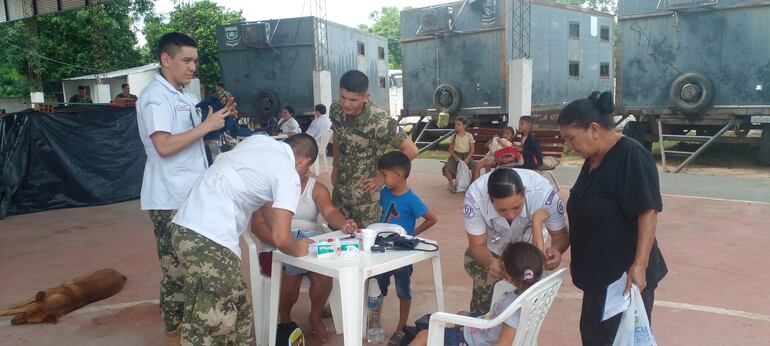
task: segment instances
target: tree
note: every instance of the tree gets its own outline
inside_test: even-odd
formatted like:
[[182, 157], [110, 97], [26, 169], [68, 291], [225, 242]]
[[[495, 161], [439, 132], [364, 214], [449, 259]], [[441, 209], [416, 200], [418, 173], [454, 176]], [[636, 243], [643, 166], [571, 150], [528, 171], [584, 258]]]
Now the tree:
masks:
[[558, 3], [573, 5], [578, 6], [584, 6], [596, 10], [608, 12], [615, 13], [617, 9], [617, 0], [554, 0]]
[[402, 62], [400, 36], [400, 10], [396, 7], [384, 7], [381, 9], [370, 13], [369, 18], [374, 23], [370, 26], [365, 24], [359, 26], [360, 30], [385, 37], [388, 41], [389, 61], [389, 68], [394, 69], [400, 69], [402, 66]]
[[186, 34], [195, 39], [198, 47], [199, 62], [197, 66], [197, 74], [203, 86], [208, 89], [213, 88], [214, 84], [220, 80], [221, 70], [219, 62], [216, 29], [218, 25], [244, 21], [241, 11], [234, 11], [226, 9], [209, 0], [204, 0], [192, 3], [179, 2], [168, 16], [155, 15], [146, 17], [145, 22], [144, 33], [147, 40], [147, 48], [143, 49], [146, 61], [157, 61], [157, 42], [163, 34], [174, 31]]
[[[4, 45], [0, 53], [0, 96], [12, 97], [25, 96], [29, 90], [28, 84], [29, 68], [27, 57], [34, 51], [29, 42], [36, 42], [40, 64], [36, 71], [42, 82], [43, 91], [47, 93], [57, 93], [61, 91], [61, 79], [76, 76], [136, 66], [140, 63], [140, 55], [135, 47], [137, 43], [132, 27], [138, 17], [153, 12], [153, 2], [149, 0], [113, 0], [108, 4], [91, 6], [83, 9], [36, 17], [4, 24], [0, 26], [0, 44]], [[37, 32], [36, 39], [29, 40], [31, 32]], [[36, 26], [36, 31], [30, 31], [29, 25]]]

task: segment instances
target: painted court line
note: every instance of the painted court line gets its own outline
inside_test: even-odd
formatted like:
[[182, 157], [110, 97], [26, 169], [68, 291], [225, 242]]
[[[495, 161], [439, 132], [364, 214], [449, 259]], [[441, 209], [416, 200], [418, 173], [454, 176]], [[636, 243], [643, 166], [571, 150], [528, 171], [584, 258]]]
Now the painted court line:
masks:
[[[661, 195], [665, 197], [672, 197], [692, 199], [697, 199], [715, 201], [731, 202], [753, 204], [770, 205], [770, 202], [755, 201], [749, 200], [731, 199], [712, 197], [696, 196], [686, 195], [670, 194], [662, 193]], [[569, 192], [569, 191], [572, 186], [566, 185], [559, 185], [560, 190]]]
[[[674, 309], [695, 311], [748, 319], [766, 322], [770, 322], [770, 315], [761, 314], [723, 308], [700, 305], [684, 303], [680, 303], [660, 300], [655, 300], [654, 306], [666, 307]], [[559, 293], [556, 297], [564, 299], [582, 299], [582, 293]]]

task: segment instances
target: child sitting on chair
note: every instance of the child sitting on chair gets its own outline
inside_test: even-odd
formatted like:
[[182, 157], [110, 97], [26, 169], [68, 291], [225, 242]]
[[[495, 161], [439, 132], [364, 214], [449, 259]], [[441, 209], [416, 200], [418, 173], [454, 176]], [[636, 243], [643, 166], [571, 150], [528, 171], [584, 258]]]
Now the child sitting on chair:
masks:
[[[511, 127], [506, 127], [502, 132], [501, 136], [499, 138], [496, 134], [486, 145], [489, 150], [487, 154], [479, 161], [476, 164], [472, 171], [472, 180], [475, 181], [481, 174], [481, 170], [483, 169], [488, 172], [495, 168], [497, 164], [495, 157], [495, 152], [504, 148], [509, 148], [513, 146], [513, 142], [516, 135], [516, 130]], [[513, 166], [521, 165], [523, 161], [521, 162], [516, 162]]]
[[[508, 293], [495, 303], [489, 313], [479, 317], [486, 319], [494, 319], [520, 296], [523, 292], [541, 279], [544, 271], [544, 255], [538, 248], [529, 243], [523, 242], [517, 242], [508, 245], [500, 258], [504, 265], [507, 280], [517, 288], [513, 291]], [[470, 346], [511, 345], [514, 340], [520, 316], [520, 311], [516, 311], [501, 324], [489, 329], [480, 329], [460, 326], [448, 327], [444, 330], [444, 345], [466, 345]], [[427, 345], [428, 337], [428, 330], [420, 330], [409, 346], [422, 345]], [[459, 314], [473, 316], [468, 312], [459, 312]], [[420, 320], [429, 320], [429, 314]]]
[[[399, 151], [392, 151], [380, 156], [378, 163], [378, 170], [384, 179], [385, 185], [380, 193], [380, 203], [382, 210], [380, 223], [397, 224], [403, 227], [409, 235], [416, 236], [434, 225], [437, 221], [436, 215], [432, 212], [428, 208], [406, 183], [411, 169], [411, 163], [408, 157]], [[400, 303], [399, 312], [399, 321], [395, 332], [389, 340], [389, 345], [400, 345], [401, 340], [404, 336], [402, 329], [406, 323], [409, 315], [411, 304], [411, 275], [413, 271], [412, 264], [380, 275], [375, 277], [378, 283], [383, 296], [387, 295], [391, 276], [394, 277], [396, 292]], [[421, 217], [425, 220], [416, 228], [416, 221]]]
[[455, 121], [455, 133], [451, 138], [451, 142], [448, 149], [450, 155], [443, 167], [442, 172], [448, 182], [448, 188], [451, 193], [457, 192], [455, 179], [457, 176], [459, 162], [462, 161], [468, 166], [468, 169], [473, 170], [475, 163], [472, 159], [475, 147], [474, 146], [475, 142], [472, 134], [468, 133], [466, 129], [469, 121], [463, 117], [457, 117]]

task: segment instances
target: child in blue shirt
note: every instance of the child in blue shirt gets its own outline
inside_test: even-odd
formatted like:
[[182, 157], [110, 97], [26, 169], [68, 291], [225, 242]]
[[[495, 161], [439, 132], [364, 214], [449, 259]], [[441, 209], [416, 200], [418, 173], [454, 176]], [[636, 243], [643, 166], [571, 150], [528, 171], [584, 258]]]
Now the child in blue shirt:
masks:
[[[380, 156], [378, 163], [378, 169], [384, 180], [385, 186], [380, 193], [380, 204], [383, 210], [380, 222], [400, 225], [411, 235], [416, 236], [431, 227], [437, 222], [437, 218], [410, 188], [406, 181], [410, 173], [411, 163], [408, 157], [399, 151], [392, 151]], [[402, 330], [407, 321], [411, 305], [411, 287], [410, 279], [413, 269], [411, 265], [376, 276], [383, 296], [387, 295], [387, 290], [390, 283], [390, 276], [394, 277], [397, 295], [400, 302], [399, 322], [395, 332], [389, 340], [389, 344], [399, 345], [404, 335]], [[424, 221], [416, 228], [416, 220], [422, 217]]]

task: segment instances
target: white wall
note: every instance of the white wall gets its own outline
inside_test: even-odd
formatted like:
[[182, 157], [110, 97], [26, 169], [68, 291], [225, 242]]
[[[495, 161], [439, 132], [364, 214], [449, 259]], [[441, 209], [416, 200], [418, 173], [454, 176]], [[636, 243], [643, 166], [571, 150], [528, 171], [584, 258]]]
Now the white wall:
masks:
[[[141, 92], [153, 79], [157, 71], [146, 71], [143, 72], [131, 74], [127, 76], [128, 83], [131, 89], [131, 93], [138, 96]], [[116, 94], [120, 92], [119, 90]]]
[[[124, 77], [113, 78], [109, 79], [108, 82], [110, 89], [110, 100], [114, 99], [116, 95], [122, 92], [122, 88], [121, 87], [123, 83], [127, 83], [128, 79], [126, 76], [122, 76]], [[137, 93], [131, 92], [135, 94]]]
[[0, 109], [5, 109], [7, 113], [19, 112], [20, 111], [31, 108], [28, 97], [20, 97], [18, 98], [0, 98]]

